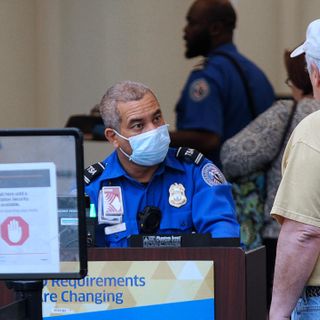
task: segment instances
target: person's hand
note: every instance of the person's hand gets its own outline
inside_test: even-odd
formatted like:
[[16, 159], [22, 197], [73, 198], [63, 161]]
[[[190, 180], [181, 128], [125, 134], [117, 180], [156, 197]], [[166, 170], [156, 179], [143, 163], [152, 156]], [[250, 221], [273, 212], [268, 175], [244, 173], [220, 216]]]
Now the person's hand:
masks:
[[12, 219], [8, 225], [8, 236], [9, 240], [13, 243], [17, 243], [21, 240], [22, 234], [22, 229], [20, 226], [18, 221], [14, 219], [13, 220]]

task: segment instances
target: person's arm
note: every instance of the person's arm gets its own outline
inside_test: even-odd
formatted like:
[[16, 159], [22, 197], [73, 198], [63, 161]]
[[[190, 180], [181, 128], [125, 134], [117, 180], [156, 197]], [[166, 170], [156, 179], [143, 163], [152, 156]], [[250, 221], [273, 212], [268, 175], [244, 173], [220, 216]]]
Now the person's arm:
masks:
[[303, 289], [314, 268], [320, 252], [320, 228], [284, 218], [281, 229], [278, 241], [276, 259], [273, 292], [269, 320], [275, 320], [290, 319], [291, 312], [294, 308]]
[[171, 147], [187, 147], [195, 149], [205, 154], [210, 154], [220, 148], [221, 141], [220, 140], [224, 130], [224, 114], [226, 106], [222, 98], [221, 87], [220, 82], [216, 79], [220, 79], [221, 75], [214, 72], [209, 78], [207, 73], [203, 70], [191, 74], [176, 107], [176, 130], [171, 132], [170, 131]]
[[172, 147], [189, 147], [197, 150], [204, 154], [207, 154], [218, 148], [220, 144], [220, 137], [216, 134], [211, 132], [205, 131], [188, 130], [182, 131], [174, 131], [170, 132], [171, 144]]
[[206, 233], [210, 233], [213, 238], [240, 238], [240, 229], [236, 214], [232, 192], [231, 185], [226, 181], [224, 176], [218, 168], [208, 160], [205, 160], [200, 166], [196, 166], [193, 177], [194, 186], [193, 187], [194, 192], [192, 198], [192, 216], [193, 222], [196, 232], [205, 234]]

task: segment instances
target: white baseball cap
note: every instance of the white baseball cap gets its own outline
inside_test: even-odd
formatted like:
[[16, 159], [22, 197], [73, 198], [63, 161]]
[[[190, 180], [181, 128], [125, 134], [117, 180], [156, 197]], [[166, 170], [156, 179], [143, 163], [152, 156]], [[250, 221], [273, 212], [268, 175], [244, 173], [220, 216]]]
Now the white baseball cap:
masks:
[[299, 55], [304, 53], [316, 59], [320, 59], [320, 19], [317, 19], [310, 23], [307, 29], [306, 35], [306, 39], [303, 44], [298, 47], [291, 53], [290, 57], [295, 57]]

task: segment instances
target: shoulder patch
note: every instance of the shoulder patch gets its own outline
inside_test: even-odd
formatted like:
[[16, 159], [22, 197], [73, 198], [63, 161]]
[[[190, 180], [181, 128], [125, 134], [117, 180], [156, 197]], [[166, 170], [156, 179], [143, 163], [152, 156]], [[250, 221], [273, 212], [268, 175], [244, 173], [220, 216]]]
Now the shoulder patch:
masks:
[[202, 176], [204, 181], [210, 186], [227, 183], [226, 182], [226, 180], [224, 176], [220, 170], [213, 164], [211, 163], [207, 163], [202, 169]]
[[84, 180], [86, 185], [88, 185], [93, 181], [99, 176], [101, 175], [105, 168], [104, 164], [102, 162], [98, 162], [92, 165], [91, 165], [84, 170]]
[[189, 95], [192, 100], [196, 102], [199, 102], [203, 100], [208, 96], [210, 92], [210, 88], [208, 83], [206, 79], [204, 78], [194, 80], [190, 85], [189, 90]]
[[183, 147], [179, 147], [176, 153], [176, 158], [177, 158], [188, 163], [194, 163], [197, 165], [199, 165], [202, 161], [204, 159], [204, 155], [196, 150], [194, 149]]

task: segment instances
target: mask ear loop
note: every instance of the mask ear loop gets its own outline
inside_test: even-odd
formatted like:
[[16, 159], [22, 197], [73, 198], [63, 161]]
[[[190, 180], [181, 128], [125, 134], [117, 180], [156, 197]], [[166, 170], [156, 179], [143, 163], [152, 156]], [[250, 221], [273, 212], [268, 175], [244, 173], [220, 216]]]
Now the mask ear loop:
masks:
[[127, 157], [129, 161], [133, 161], [132, 160], [131, 156], [126, 153], [120, 146], [119, 149], [126, 157]]
[[[133, 161], [132, 160], [131, 156], [126, 153], [120, 146], [119, 149], [126, 157], [127, 157], [129, 161]], [[123, 136], [114, 129], [113, 128], [113, 132], [117, 135], [123, 139], [127, 141], [129, 141], [129, 143], [130, 143], [129, 139]]]
[[114, 129], [112, 129], [114, 133], [123, 139], [128, 141], [130, 140], [119, 133]]

